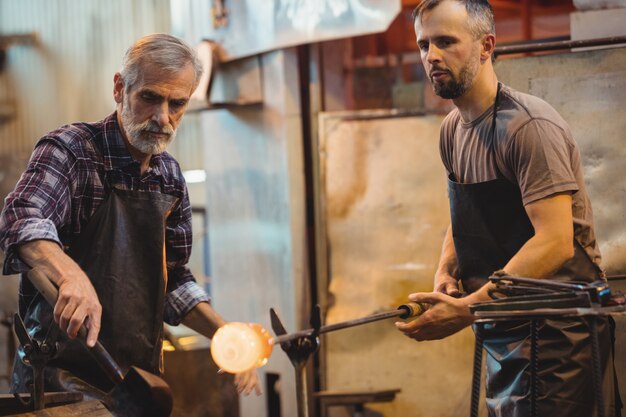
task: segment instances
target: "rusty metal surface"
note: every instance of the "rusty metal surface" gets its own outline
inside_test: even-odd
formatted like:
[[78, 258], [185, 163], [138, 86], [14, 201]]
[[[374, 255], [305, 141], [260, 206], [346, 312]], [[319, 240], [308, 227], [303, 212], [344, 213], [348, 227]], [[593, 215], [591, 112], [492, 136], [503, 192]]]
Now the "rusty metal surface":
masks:
[[[438, 144], [441, 116], [418, 116], [405, 113], [403, 117], [392, 111], [324, 113], [320, 121], [320, 185], [323, 202], [324, 232], [329, 275], [325, 290], [329, 292], [326, 323], [331, 324], [385, 310], [406, 302], [409, 292], [432, 291], [432, 283], [449, 217], [445, 171], [440, 161]], [[383, 415], [403, 416], [416, 415], [450, 417], [467, 414], [469, 408], [473, 335], [469, 328], [445, 340], [418, 343], [403, 336], [389, 320], [323, 335], [321, 347], [325, 357], [323, 390], [385, 390], [403, 387], [393, 402], [367, 405]]]

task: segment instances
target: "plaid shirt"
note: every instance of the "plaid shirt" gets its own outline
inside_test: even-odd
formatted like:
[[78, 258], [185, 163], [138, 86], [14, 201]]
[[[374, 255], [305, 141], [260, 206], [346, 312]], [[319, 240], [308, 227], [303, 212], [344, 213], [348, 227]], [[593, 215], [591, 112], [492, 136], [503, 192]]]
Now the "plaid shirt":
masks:
[[131, 156], [126, 147], [115, 113], [101, 121], [94, 123], [80, 123], [64, 126], [46, 135], [37, 143], [27, 168], [14, 189], [6, 198], [4, 208], [0, 216], [0, 247], [6, 254], [3, 270], [4, 274], [24, 272], [28, 269], [20, 260], [15, 252], [16, 244], [42, 239], [56, 242], [62, 247], [68, 247], [85, 227], [106, 196], [101, 180], [105, 175], [110, 186], [128, 190], [159, 192], [177, 197], [178, 201], [166, 221], [166, 255], [168, 274], [167, 293], [165, 307], [165, 322], [176, 325], [199, 302], [208, 300], [208, 296], [196, 282], [186, 265], [190, 255], [192, 242], [191, 211], [186, 185], [179, 166], [175, 159], [166, 152], [151, 157], [149, 170], [142, 176], [139, 165]]

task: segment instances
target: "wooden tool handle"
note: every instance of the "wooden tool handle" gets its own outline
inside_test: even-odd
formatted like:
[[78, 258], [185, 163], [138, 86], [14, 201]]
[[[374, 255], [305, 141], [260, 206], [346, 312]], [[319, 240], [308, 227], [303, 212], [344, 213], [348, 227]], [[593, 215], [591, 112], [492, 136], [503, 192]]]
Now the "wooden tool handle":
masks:
[[[86, 345], [87, 335], [87, 331], [83, 324], [78, 333], [78, 338], [100, 365], [112, 382], [117, 383], [122, 382], [124, 378], [123, 371], [100, 342], [97, 341], [94, 347], [90, 347]], [[50, 305], [54, 307], [58, 298], [58, 289], [40, 269], [33, 268], [26, 274], [31, 282], [43, 296]]]
[[430, 304], [424, 303], [410, 302], [402, 305], [397, 308], [400, 310], [404, 310], [405, 314], [400, 315], [400, 318], [406, 319], [406, 318], [419, 316], [425, 312], [430, 306]]

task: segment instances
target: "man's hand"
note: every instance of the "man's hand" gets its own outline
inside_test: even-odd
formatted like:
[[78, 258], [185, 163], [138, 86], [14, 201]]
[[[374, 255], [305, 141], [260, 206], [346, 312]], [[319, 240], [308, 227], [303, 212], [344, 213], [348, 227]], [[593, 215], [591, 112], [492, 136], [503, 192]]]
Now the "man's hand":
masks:
[[442, 339], [459, 331], [471, 324], [474, 318], [470, 311], [466, 300], [462, 298], [455, 298], [439, 292], [431, 293], [414, 293], [408, 296], [411, 301], [431, 304], [431, 307], [424, 313], [412, 321], [407, 323], [401, 322], [395, 322], [396, 327], [407, 336], [417, 341]]
[[94, 288], [89, 279], [81, 269], [77, 267], [63, 274], [58, 281], [59, 289], [59, 295], [54, 310], [54, 319], [58, 323], [60, 328], [67, 333], [69, 337], [73, 339], [77, 336], [80, 327], [84, 324], [87, 330], [87, 345], [93, 347], [98, 339], [101, 323], [101, 317], [102, 309]]
[[45, 240], [34, 240], [18, 246], [17, 251], [20, 258], [28, 265], [33, 268], [37, 268], [49, 279], [59, 287], [59, 294], [54, 310], [54, 318], [61, 329], [67, 333], [70, 338], [75, 338], [80, 328], [84, 324], [87, 330], [87, 345], [93, 347], [97, 341], [101, 323], [101, 315], [102, 309], [95, 291], [89, 279], [76, 262], [65, 253], [56, 242]]
[[459, 285], [458, 280], [449, 274], [445, 272], [439, 272], [435, 274], [434, 287], [434, 292], [448, 295], [452, 297], [458, 298], [461, 294], [459, 290]]
[[[227, 323], [213, 308], [208, 302], [200, 302], [185, 316], [182, 323], [201, 334], [211, 339], [216, 331]], [[235, 375], [234, 382], [238, 392], [248, 396], [254, 390], [258, 396], [261, 394], [261, 386], [258, 378], [256, 369], [252, 369]]]
[[247, 396], [254, 390], [257, 396], [261, 395], [262, 392], [256, 369], [252, 369], [235, 375], [234, 382], [236, 388], [239, 394], [243, 394]]

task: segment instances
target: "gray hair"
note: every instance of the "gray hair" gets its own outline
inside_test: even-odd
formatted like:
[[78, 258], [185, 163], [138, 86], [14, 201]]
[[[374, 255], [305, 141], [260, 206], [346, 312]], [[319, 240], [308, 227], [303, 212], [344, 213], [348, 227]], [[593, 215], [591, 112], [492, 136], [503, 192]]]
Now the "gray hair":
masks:
[[[482, 36], [488, 34], [495, 34], [495, 25], [493, 9], [487, 0], [451, 0], [464, 5], [469, 17], [468, 28], [474, 39], [478, 39]], [[424, 0], [413, 10], [413, 20], [421, 19], [424, 13], [433, 9], [445, 0]]]
[[145, 36], [136, 41], [126, 52], [122, 61], [122, 68], [120, 72], [123, 80], [125, 90], [128, 91], [139, 79], [144, 65], [153, 65], [166, 72], [173, 73], [179, 71], [189, 64], [191, 64], [195, 73], [194, 90], [198, 84], [203, 71], [202, 65], [197, 56], [195, 51], [190, 46], [180, 39], [171, 35], [160, 33]]

